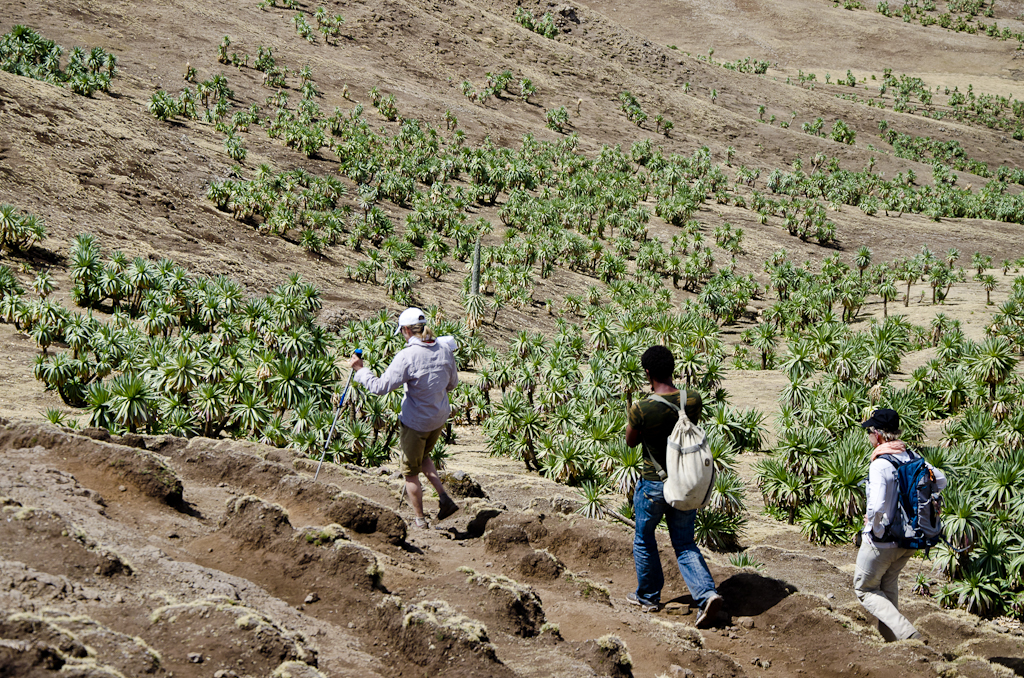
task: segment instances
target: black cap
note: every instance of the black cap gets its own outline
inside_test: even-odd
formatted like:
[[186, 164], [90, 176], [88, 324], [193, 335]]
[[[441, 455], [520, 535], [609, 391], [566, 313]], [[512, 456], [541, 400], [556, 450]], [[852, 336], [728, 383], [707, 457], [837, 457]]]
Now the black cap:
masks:
[[898, 432], [900, 423], [898, 414], [895, 410], [889, 409], [877, 409], [872, 414], [868, 420], [864, 421], [861, 425], [864, 428], [872, 428], [886, 432]]

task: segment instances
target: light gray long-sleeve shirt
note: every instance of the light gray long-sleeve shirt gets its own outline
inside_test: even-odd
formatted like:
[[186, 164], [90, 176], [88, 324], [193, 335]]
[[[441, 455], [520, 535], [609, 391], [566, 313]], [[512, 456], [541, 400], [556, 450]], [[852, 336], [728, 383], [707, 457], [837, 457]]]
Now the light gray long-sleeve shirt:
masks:
[[[889, 525], [896, 513], [899, 491], [896, 467], [880, 456], [870, 463], [867, 490], [865, 533], [869, 537], [876, 548], [896, 548], [896, 543], [876, 541], [884, 536], [885, 527]], [[948, 481], [942, 471], [929, 465], [935, 475], [936, 485], [940, 491], [946, 487]], [[908, 462], [913, 458], [907, 451], [890, 453], [894, 459], [901, 462]]]
[[420, 432], [431, 432], [445, 425], [451, 410], [447, 394], [458, 385], [458, 371], [450, 342], [441, 337], [432, 342], [426, 342], [414, 337], [407, 341], [407, 346], [398, 353], [379, 379], [366, 366], [355, 373], [354, 379], [375, 395], [385, 394], [403, 385], [406, 389], [402, 402], [401, 421], [407, 427]]

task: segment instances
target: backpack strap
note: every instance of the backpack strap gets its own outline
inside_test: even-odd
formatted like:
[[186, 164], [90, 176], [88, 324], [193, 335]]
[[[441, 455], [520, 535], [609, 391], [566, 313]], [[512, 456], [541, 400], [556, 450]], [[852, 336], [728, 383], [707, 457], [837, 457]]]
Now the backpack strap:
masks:
[[941, 540], [953, 551], [958, 554], [962, 554], [968, 551], [973, 548], [974, 544], [974, 539], [968, 538], [967, 544], [962, 548], [958, 548], [948, 541], [944, 534], [941, 536]]
[[647, 397], [647, 400], [658, 402], [665, 405], [669, 407], [677, 413], [681, 412], [680, 411], [680, 407], [675, 405], [666, 399], [656, 394], [652, 394]]
[[890, 463], [898, 471], [899, 468], [905, 464], [910, 463], [921, 457], [921, 455], [908, 448], [904, 450], [911, 458], [907, 461], [900, 461], [894, 458], [894, 455], [888, 454], [879, 455], [878, 459], [884, 459]]
[[[675, 405], [666, 399], [656, 394], [650, 394], [647, 399], [653, 401], [661, 403], [671, 408], [679, 415], [685, 417], [687, 421], [691, 421], [685, 410], [680, 407]], [[686, 402], [680, 390], [680, 402]]]
[[879, 459], [882, 458], [892, 464], [894, 468], [898, 471], [899, 468], [907, 462], [902, 462], [893, 458], [891, 454], [880, 455]]
[[651, 456], [650, 461], [661, 482], [663, 482], [667, 479], [668, 475], [666, 470]]
[[[664, 398], [656, 394], [652, 394], [646, 399], [666, 405], [678, 414], [680, 412], [680, 408]], [[666, 471], [657, 461], [652, 455], [650, 458], [651, 463], [662, 482], [666, 480], [668, 476]]]

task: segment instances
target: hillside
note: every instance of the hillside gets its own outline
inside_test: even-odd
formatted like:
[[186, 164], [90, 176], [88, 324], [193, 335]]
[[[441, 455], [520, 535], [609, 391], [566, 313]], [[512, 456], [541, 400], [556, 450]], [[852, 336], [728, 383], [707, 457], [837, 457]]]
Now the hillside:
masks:
[[[1024, 490], [1019, 268], [1024, 262], [1024, 85], [1020, 79], [1024, 2], [832, 3], [828, 2], [471, 3], [454, 0], [195, 3], [55, 2], [0, 7], [0, 34], [23, 25], [61, 46], [60, 68], [81, 56], [91, 79], [115, 75], [89, 94], [0, 69], [0, 203], [41, 219], [46, 234], [18, 247], [9, 211], [1, 215], [0, 473], [0, 675], [161, 676], [759, 676], [838, 675], [1024, 676], [1021, 588]], [[936, 562], [916, 558], [903, 576], [902, 606], [929, 641], [884, 645], [852, 593], [853, 547], [843, 543], [852, 517], [832, 514], [817, 527], [799, 509], [812, 508], [812, 477], [804, 478], [805, 506], [784, 506], [763, 487], [764, 464], [825, 430], [829, 455], [851, 450], [843, 422], [880, 403], [907, 404], [922, 445], [949, 447], [943, 462], [986, 479], [1003, 462], [1014, 475], [1001, 494], [973, 481], [951, 501], [985, 506], [968, 521], [978, 540], [988, 522], [1000, 529], [999, 602], [969, 592], [959, 603]], [[715, 432], [735, 444], [720, 461], [738, 480], [737, 538], [706, 554], [727, 606], [711, 631], [696, 631], [685, 585], [667, 557], [666, 609], [645, 616], [624, 601], [635, 582], [628, 527], [588, 517], [585, 486], [604, 470], [603, 506], [623, 503], [620, 389], [635, 397], [627, 354], [659, 339], [674, 346], [682, 373], [716, 402]], [[462, 339], [462, 380], [445, 460], [464, 510], [432, 531], [415, 532], [387, 456], [394, 413], [365, 399], [349, 409], [324, 471], [312, 480], [348, 352], [360, 345], [378, 368], [395, 348], [386, 319], [413, 302]], [[990, 335], [1004, 338], [1014, 357], [1000, 377], [982, 378], [972, 367]], [[866, 365], [873, 342], [893, 345], [895, 364], [836, 377], [845, 349]], [[483, 291], [474, 302], [466, 281], [476, 239], [483, 243]], [[117, 390], [133, 379], [147, 382], [138, 413]], [[537, 445], [544, 474], [522, 470]], [[535, 411], [545, 430], [523, 429], [525, 411]]]

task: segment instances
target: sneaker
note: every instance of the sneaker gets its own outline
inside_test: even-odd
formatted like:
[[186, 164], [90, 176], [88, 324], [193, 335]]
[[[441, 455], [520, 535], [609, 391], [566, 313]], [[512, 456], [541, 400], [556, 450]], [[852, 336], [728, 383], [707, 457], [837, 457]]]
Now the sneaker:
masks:
[[443, 495], [439, 501], [439, 508], [437, 516], [437, 520], [440, 521], [450, 516], [459, 510], [459, 506], [447, 495]]
[[703, 608], [700, 609], [697, 615], [695, 624], [697, 628], [708, 628], [714, 620], [722, 606], [724, 599], [716, 593], [709, 598]]
[[429, 530], [430, 526], [426, 519], [418, 517], [414, 519], [413, 527], [419, 530]]
[[628, 593], [627, 598], [628, 602], [639, 607], [642, 612], [656, 612], [659, 607], [657, 603], [654, 604], [640, 601], [635, 591]]

